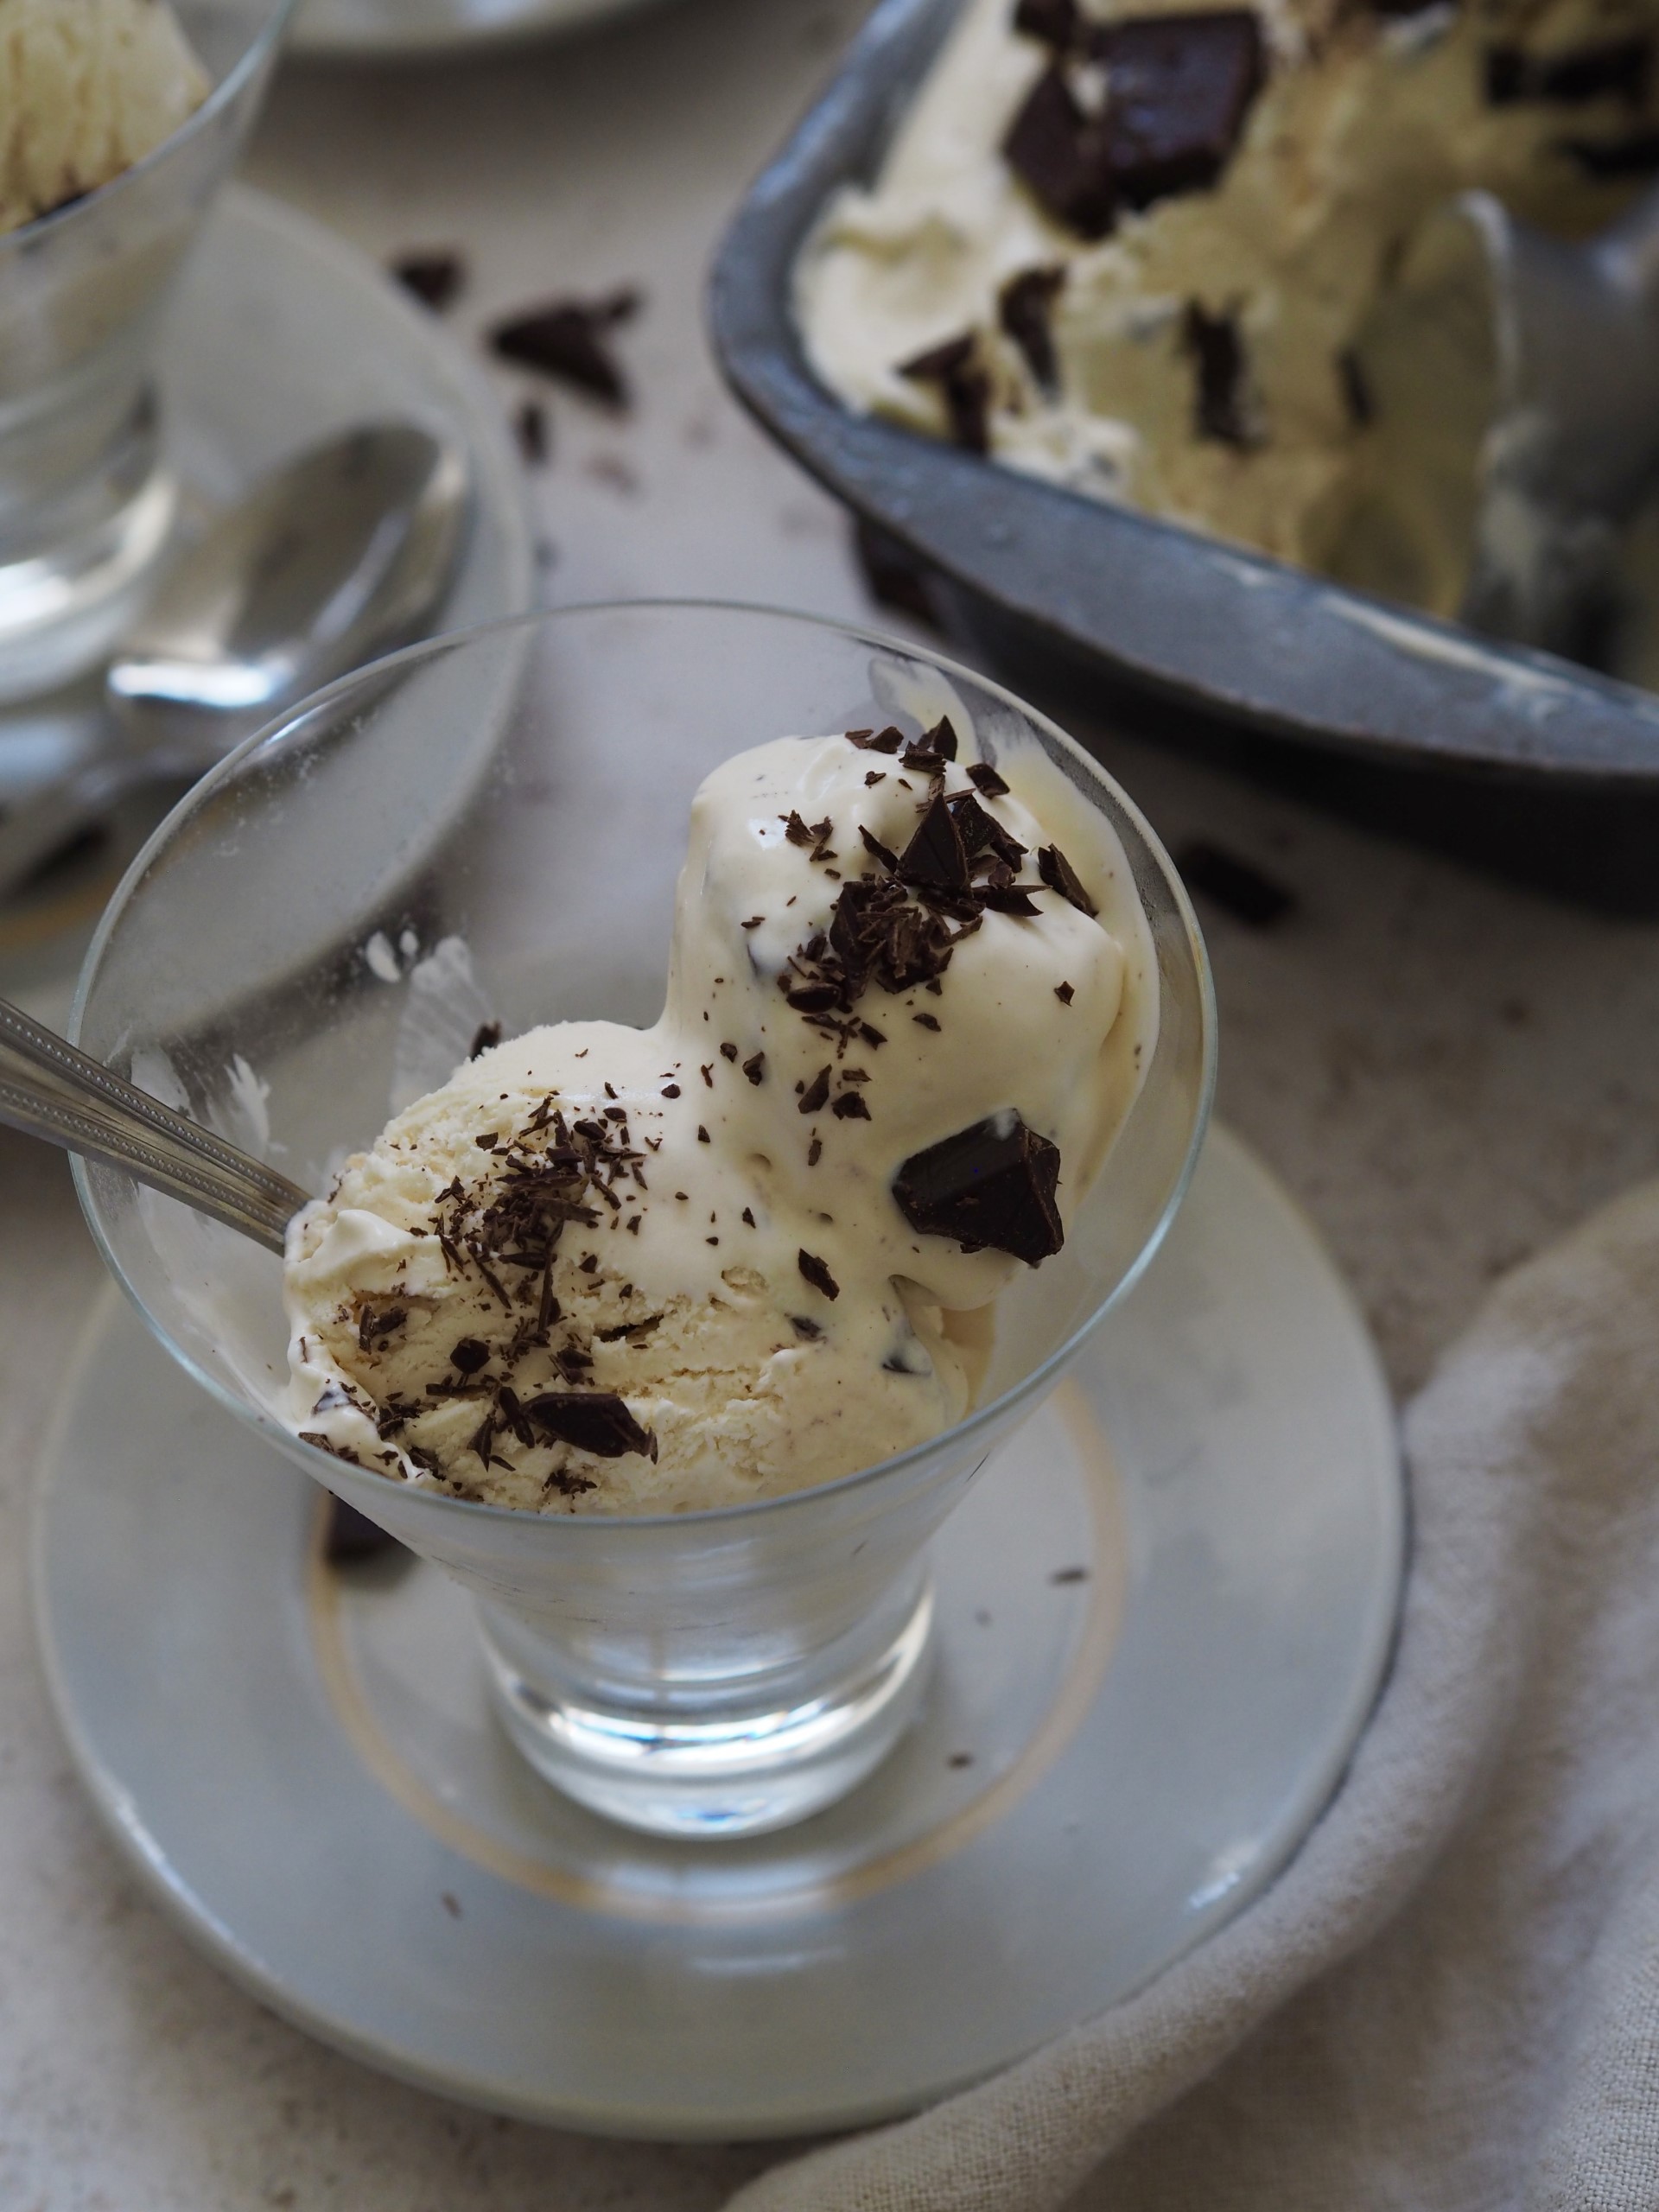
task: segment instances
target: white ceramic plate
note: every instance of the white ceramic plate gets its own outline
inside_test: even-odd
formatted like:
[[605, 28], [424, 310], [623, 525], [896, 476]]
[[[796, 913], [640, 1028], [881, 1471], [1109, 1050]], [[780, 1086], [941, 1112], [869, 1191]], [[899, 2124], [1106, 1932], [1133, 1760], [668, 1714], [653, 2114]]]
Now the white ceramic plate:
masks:
[[[472, 465], [475, 495], [469, 534], [454, 582], [432, 627], [458, 629], [527, 611], [535, 601], [532, 533], [525, 480], [493, 387], [454, 336], [364, 256], [306, 217], [245, 187], [226, 190], [169, 308], [157, 365], [170, 447], [190, 501], [220, 505], [286, 455], [363, 419], [400, 415], [459, 441]], [[60, 1027], [66, 1019], [82, 952], [111, 888], [172, 800], [172, 793], [148, 793], [120, 808], [108, 843], [46, 895], [0, 910], [0, 992]], [[20, 715], [0, 726], [0, 744], [28, 774], [19, 746], [49, 747], [54, 736], [43, 714], [33, 738]]]
[[937, 1543], [941, 1661], [923, 1718], [888, 1764], [845, 1802], [792, 1831], [743, 1844], [674, 1846], [631, 1835], [569, 1806], [524, 1768], [491, 1719], [467, 1605], [433, 1569], [402, 1557], [337, 1575], [316, 1554], [320, 1492], [190, 1385], [113, 1293], [94, 1318], [43, 1463], [36, 1523], [35, 1599], [49, 1681], [81, 1777], [137, 1873], [195, 1941], [267, 2004], [355, 2056], [446, 2094], [536, 2120], [618, 2134], [729, 2139], [820, 2131], [901, 2112], [988, 2073], [1139, 1987], [1262, 1890], [1324, 1806], [1372, 1704], [1392, 1640], [1405, 1518], [1392, 1410], [1364, 1325], [1304, 1218], [1236, 1141], [1217, 1132], [1164, 1252], [1061, 1390], [988, 1469]]
[[289, 49], [303, 56], [322, 58], [435, 54], [451, 50], [563, 33], [658, 3], [661, 0], [307, 0], [289, 37]]

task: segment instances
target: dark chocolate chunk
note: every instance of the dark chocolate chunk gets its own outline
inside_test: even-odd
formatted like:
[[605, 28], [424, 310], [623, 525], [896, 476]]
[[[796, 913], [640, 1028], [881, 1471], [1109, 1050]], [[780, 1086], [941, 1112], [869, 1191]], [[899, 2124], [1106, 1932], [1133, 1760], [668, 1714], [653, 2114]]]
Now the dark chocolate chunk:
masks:
[[912, 1014], [913, 1023], [932, 1033], [939, 1033], [941, 1026], [937, 1017], [929, 1013], [923, 1012]]
[[466, 264], [459, 253], [448, 250], [417, 251], [401, 256], [391, 264], [391, 274], [403, 287], [435, 312], [442, 312], [458, 297], [466, 282]]
[[488, 334], [489, 346], [500, 357], [575, 386], [617, 407], [626, 406], [630, 395], [626, 381], [608, 346], [608, 333], [638, 311], [639, 294], [626, 289], [598, 301], [562, 300], [550, 302], [495, 326]]
[[902, 613], [935, 630], [943, 628], [941, 612], [934, 599], [931, 569], [897, 539], [860, 517], [853, 522], [853, 551], [867, 589], [876, 604]]
[[837, 1117], [843, 1120], [856, 1118], [868, 1121], [872, 1118], [867, 1103], [860, 1092], [853, 1090], [842, 1093], [834, 1100], [830, 1111]]
[[477, 1373], [488, 1363], [492, 1353], [487, 1344], [476, 1338], [464, 1338], [454, 1345], [450, 1355], [452, 1365], [461, 1374], [470, 1376]]
[[1558, 150], [1578, 167], [1583, 175], [1594, 181], [1611, 181], [1659, 173], [1659, 130], [1648, 130], [1614, 140], [1589, 140], [1570, 139], [1559, 142]]
[[902, 732], [895, 726], [890, 725], [878, 732], [863, 731], [848, 732], [849, 740], [859, 748], [889, 755], [898, 753], [905, 742]]
[[816, 1075], [798, 1102], [798, 1109], [804, 1116], [820, 1112], [829, 1100], [832, 1069], [826, 1064]]
[[839, 1287], [823, 1260], [801, 1249], [797, 1255], [799, 1270], [804, 1278], [833, 1301], [839, 1297]]
[[913, 381], [936, 384], [943, 398], [953, 442], [966, 450], [982, 454], [989, 450], [988, 415], [991, 391], [989, 378], [976, 360], [977, 334], [971, 331], [899, 364], [899, 372]]
[[806, 1317], [791, 1316], [791, 1325], [798, 1335], [806, 1341], [820, 1340], [824, 1332], [818, 1324]]
[[1350, 423], [1356, 429], [1366, 428], [1375, 418], [1375, 403], [1370, 383], [1357, 353], [1350, 347], [1342, 349], [1336, 356], [1335, 364], [1338, 385]]
[[898, 862], [896, 873], [902, 882], [924, 889], [958, 894], [966, 893], [969, 884], [969, 857], [956, 817], [944, 798], [934, 798]]
[[1010, 787], [989, 763], [976, 762], [968, 765], [965, 772], [979, 791], [985, 796], [992, 798], [1008, 794]]
[[738, 1057], [739, 1047], [734, 1042], [727, 1041], [721, 1044], [720, 1050], [721, 1056], [729, 1062], [735, 1063]]
[[1214, 185], [1227, 166], [1265, 72], [1261, 23], [1254, 10], [1240, 9], [1136, 18], [1103, 24], [1090, 37], [1090, 54], [1107, 67], [1109, 88], [1104, 119], [1111, 183], [1118, 202], [1139, 210], [1160, 198]]
[[1115, 224], [1117, 202], [1103, 121], [1088, 117], [1073, 97], [1058, 64], [1043, 73], [1013, 120], [1001, 145], [1003, 158], [1047, 213], [1083, 238], [1092, 240], [1106, 237]]
[[988, 910], [1020, 918], [1036, 917], [1040, 911], [1033, 899], [1028, 890], [1017, 885], [984, 885], [976, 893], [980, 904]]
[[1270, 928], [1294, 912], [1298, 903], [1294, 893], [1258, 868], [1255, 864], [1202, 839], [1186, 844], [1177, 855], [1177, 867], [1185, 881], [1248, 927]]
[[896, 870], [898, 864], [897, 856], [866, 827], [860, 825], [860, 836], [865, 849], [889, 871]]
[[1075, 988], [1068, 982], [1063, 982], [1055, 987], [1054, 994], [1063, 1005], [1071, 1006], [1075, 996]]
[[999, 820], [979, 804], [977, 798], [963, 792], [947, 801], [971, 861], [989, 852], [1012, 869], [1017, 869], [1027, 852]]
[[1530, 102], [1573, 106], [1613, 96], [1637, 107], [1645, 101], [1651, 76], [1653, 48], [1644, 37], [1626, 37], [1548, 54], [1530, 53], [1518, 47], [1496, 46], [1488, 49], [1484, 58], [1484, 90], [1489, 105], [1503, 105]]
[[323, 1557], [331, 1567], [355, 1564], [401, 1548], [394, 1536], [348, 1503], [331, 1494], [323, 1545]]
[[742, 1063], [742, 1071], [752, 1085], [759, 1086], [764, 1079], [766, 1069], [765, 1053], [758, 1052]]
[[1077, 42], [1082, 26], [1076, 0], [1017, 0], [1013, 18], [1014, 30], [1059, 50], [1065, 51]]
[[1194, 427], [1198, 436], [1244, 448], [1255, 442], [1245, 405], [1245, 354], [1236, 321], [1230, 315], [1211, 315], [1196, 301], [1188, 302], [1182, 321], [1182, 344], [1195, 363]]
[[569, 1444], [596, 1457], [613, 1459], [633, 1453], [656, 1457], [655, 1434], [643, 1427], [621, 1397], [613, 1393], [575, 1391], [543, 1393], [523, 1406], [524, 1417], [548, 1440]]
[[1052, 397], [1058, 391], [1058, 364], [1053, 343], [1051, 318], [1053, 302], [1065, 283], [1066, 274], [1064, 266], [1048, 265], [1021, 271], [1006, 282], [997, 295], [1000, 326], [1020, 351], [1039, 388]]
[[549, 425], [546, 410], [540, 402], [533, 398], [528, 398], [521, 403], [514, 416], [514, 429], [524, 459], [533, 466], [543, 466], [549, 457], [550, 447]]
[[468, 1060], [475, 1060], [486, 1050], [492, 1049], [502, 1041], [504, 1026], [499, 1020], [481, 1024], [475, 1033], [468, 1053]]
[[1039, 849], [1038, 858], [1039, 873], [1044, 884], [1058, 893], [1087, 916], [1094, 918], [1099, 911], [1058, 845]]
[[924, 733], [919, 741], [920, 747], [946, 761], [954, 761], [957, 757], [958, 741], [954, 728], [948, 716], [941, 716], [940, 720], [931, 728]]
[[906, 1160], [892, 1184], [894, 1198], [907, 1222], [921, 1234], [954, 1238], [969, 1250], [988, 1248], [1009, 1253], [1033, 1267], [1063, 1248], [1064, 1232], [1055, 1198], [1060, 1167], [1058, 1147], [1028, 1128], [1014, 1109], [988, 1118]]
[[666, 1084], [662, 1088], [661, 1096], [671, 1100], [677, 1099], [682, 1095], [680, 1086], [675, 1084]]

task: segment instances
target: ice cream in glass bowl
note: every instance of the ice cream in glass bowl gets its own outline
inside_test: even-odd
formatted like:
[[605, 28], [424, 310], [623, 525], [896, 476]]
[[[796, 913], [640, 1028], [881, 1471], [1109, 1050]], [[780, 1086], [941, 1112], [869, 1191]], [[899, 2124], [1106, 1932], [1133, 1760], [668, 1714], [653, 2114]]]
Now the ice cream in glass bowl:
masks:
[[1140, 1273], [1178, 1207], [1203, 1138], [1214, 1071], [1214, 1015], [1202, 939], [1174, 870], [1132, 803], [1080, 747], [997, 686], [920, 649], [767, 609], [663, 603], [572, 608], [414, 648], [334, 686], [234, 755], [164, 823], [112, 901], [83, 976], [73, 1033], [90, 1050], [317, 1193], [290, 1229], [285, 1262], [102, 1164], [77, 1164], [83, 1203], [105, 1255], [158, 1338], [204, 1387], [290, 1459], [474, 1593], [497, 1712], [538, 1772], [593, 1808], [645, 1830], [702, 1837], [757, 1832], [804, 1817], [869, 1773], [915, 1713], [931, 1655], [928, 1538]]
[[295, 0], [0, 0], [0, 699], [38, 693], [93, 664], [131, 618], [175, 523], [177, 499], [150, 370], [156, 327], [174, 279], [235, 159], [255, 114]]

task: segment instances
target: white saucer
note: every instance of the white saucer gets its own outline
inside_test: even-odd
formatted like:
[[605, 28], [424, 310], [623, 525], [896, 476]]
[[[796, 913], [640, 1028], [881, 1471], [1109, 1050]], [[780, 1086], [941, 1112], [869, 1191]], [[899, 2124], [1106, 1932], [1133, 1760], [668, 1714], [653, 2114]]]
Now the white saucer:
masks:
[[660, 0], [306, 0], [288, 41], [289, 50], [307, 58], [416, 56], [563, 33], [658, 3]]
[[[370, 260], [313, 221], [262, 194], [235, 186], [226, 191], [168, 309], [157, 365], [170, 448], [190, 501], [218, 506], [288, 454], [364, 418], [401, 415], [456, 439], [471, 459], [475, 489], [473, 518], [460, 569], [434, 626], [460, 628], [527, 611], [535, 601], [532, 534], [525, 479], [493, 387], [454, 336]], [[176, 794], [164, 791], [139, 795], [118, 810], [108, 842], [86, 862], [35, 898], [0, 909], [0, 993], [58, 1027], [66, 1020], [81, 957], [110, 891]], [[0, 721], [0, 745], [22, 776], [49, 767], [50, 709], [41, 709], [32, 736], [22, 714]], [[32, 743], [40, 766], [22, 754]]]
[[938, 1543], [942, 1660], [923, 1719], [885, 1769], [842, 1804], [801, 1827], [741, 1845], [670, 1846], [624, 1833], [565, 1803], [523, 1767], [492, 1721], [466, 1605], [433, 1569], [401, 1557], [335, 1574], [316, 1555], [320, 1493], [193, 1388], [112, 1292], [93, 1319], [44, 1459], [35, 1535], [38, 1624], [57, 1708], [84, 1780], [135, 1869], [189, 1935], [265, 2003], [355, 2056], [448, 2094], [536, 2120], [620, 2135], [730, 2139], [827, 2130], [914, 2107], [1010, 2061], [1144, 1983], [1262, 1890], [1324, 1806], [1372, 1704], [1390, 1645], [1403, 1562], [1404, 1498], [1391, 1408], [1364, 1325], [1302, 1216], [1233, 1138], [1216, 1133], [1169, 1244], [1070, 1381], [985, 1473]]

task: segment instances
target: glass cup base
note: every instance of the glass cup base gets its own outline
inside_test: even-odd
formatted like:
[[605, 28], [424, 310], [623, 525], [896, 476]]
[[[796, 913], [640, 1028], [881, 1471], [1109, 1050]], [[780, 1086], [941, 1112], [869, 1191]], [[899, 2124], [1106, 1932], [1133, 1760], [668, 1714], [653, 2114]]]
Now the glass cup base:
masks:
[[549, 1682], [545, 1668], [524, 1665], [522, 1640], [485, 1605], [478, 1611], [493, 1703], [515, 1746], [541, 1776], [563, 1793], [613, 1821], [649, 1834], [714, 1840], [769, 1832], [802, 1821], [847, 1794], [888, 1755], [916, 1714], [932, 1656], [934, 1600], [925, 1581], [898, 1632], [826, 1680], [814, 1670], [769, 1681], [765, 1694], [741, 1706], [724, 1695], [712, 1712], [683, 1697], [673, 1705], [599, 1701], [590, 1694]]

